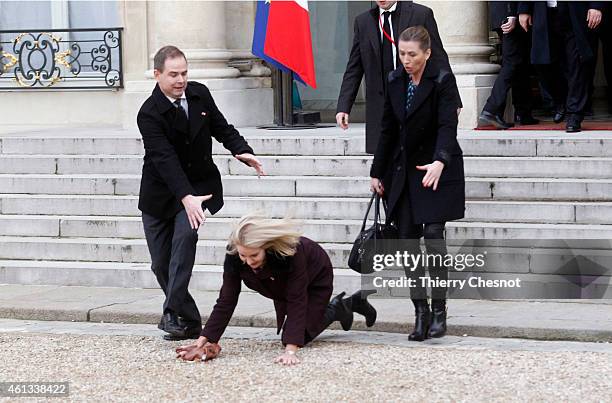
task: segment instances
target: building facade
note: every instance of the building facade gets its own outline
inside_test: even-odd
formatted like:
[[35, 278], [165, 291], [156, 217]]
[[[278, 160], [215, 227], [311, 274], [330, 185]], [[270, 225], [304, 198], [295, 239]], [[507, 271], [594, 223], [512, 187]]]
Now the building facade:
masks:
[[[0, 91], [6, 93], [0, 99], [3, 125], [29, 125], [101, 125], [133, 127], [137, 110], [154, 86], [152, 60], [155, 51], [163, 45], [173, 44], [184, 50], [189, 61], [189, 79], [204, 82], [211, 89], [221, 109], [231, 122], [239, 126], [253, 126], [272, 123], [273, 117], [273, 96], [271, 71], [250, 53], [256, 5], [255, 1], [100, 1], [86, 2], [61, 0], [25, 2], [0, 1], [0, 38], [4, 70], [0, 67]], [[475, 128], [478, 114], [489, 94], [499, 66], [489, 61], [494, 49], [489, 40], [487, 1], [423, 1], [434, 10], [441, 35], [456, 75], [464, 106], [460, 119], [460, 128]], [[351, 45], [354, 16], [374, 6], [373, 1], [311, 1], [309, 5], [318, 85], [316, 90], [298, 85], [304, 108], [321, 112], [324, 120], [333, 121], [337, 96]], [[120, 85], [76, 89], [70, 82], [72, 61], [76, 54], [71, 41], [88, 41], [97, 33], [82, 31], [61, 32], [67, 29], [98, 29], [98, 41], [108, 28], [119, 28], [120, 48], [113, 50], [121, 60]], [[64, 79], [42, 78], [35, 86], [16, 82], [11, 65], [26, 63], [17, 56], [14, 42], [22, 30], [44, 31], [54, 29], [52, 41], [57, 41], [57, 51], [47, 59], [48, 64], [55, 58]], [[44, 51], [23, 45], [21, 55], [30, 60], [30, 71], [45, 63], [39, 60]], [[363, 93], [360, 93], [354, 112], [354, 122], [363, 119]], [[79, 71], [86, 77], [80, 83], [89, 82], [86, 71]], [[81, 64], [92, 65], [93, 56]]]

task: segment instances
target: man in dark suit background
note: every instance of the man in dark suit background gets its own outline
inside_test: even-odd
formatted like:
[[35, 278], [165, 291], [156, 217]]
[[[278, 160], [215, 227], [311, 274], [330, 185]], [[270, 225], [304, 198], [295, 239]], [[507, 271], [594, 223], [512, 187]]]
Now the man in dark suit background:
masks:
[[530, 99], [529, 74], [530, 65], [529, 60], [530, 37], [518, 26], [517, 1], [490, 1], [489, 6], [489, 15], [491, 30], [496, 32], [501, 40], [502, 50], [502, 60], [501, 69], [496, 79], [490, 96], [487, 101], [479, 118], [479, 124], [487, 125], [491, 124], [500, 129], [506, 129], [514, 126], [504, 121], [503, 116], [505, 110], [508, 91], [512, 88], [512, 100], [514, 107], [514, 123], [520, 125], [530, 125], [540, 122], [531, 116], [532, 107]]
[[590, 63], [590, 69], [588, 75], [591, 79], [589, 82], [589, 100], [586, 109], [592, 113], [592, 97], [594, 89], [594, 85], [593, 80], [595, 76], [596, 67], [599, 50], [599, 43], [601, 40], [604, 72], [607, 85], [607, 103], [608, 113], [612, 115], [612, 21], [610, 17], [612, 14], [612, 6], [609, 2], [603, 5], [602, 12], [603, 16], [601, 24], [597, 28], [592, 31], [589, 39], [593, 50], [594, 58], [592, 63]]
[[[389, 74], [399, 65], [395, 40], [403, 30], [409, 27], [421, 25], [427, 29], [431, 38], [432, 52], [430, 63], [450, 72], [451, 68], [447, 54], [443, 47], [432, 9], [409, 1], [377, 1], [377, 6], [355, 17], [353, 43], [340, 91], [337, 107], [336, 121], [341, 128], [347, 129], [349, 124], [349, 116], [364, 75], [366, 83], [366, 152], [374, 154], [379, 139], [386, 86]], [[458, 89], [456, 90], [457, 108], [462, 108]]]
[[552, 96], [557, 110], [553, 120], [558, 123], [564, 120], [567, 114], [566, 132], [580, 132], [588, 97], [589, 77], [589, 64], [593, 62], [594, 56], [589, 41], [589, 31], [598, 27], [602, 19], [602, 3], [593, 1], [535, 1], [533, 2], [519, 2], [519, 22], [526, 33], [531, 27], [532, 39], [531, 62], [538, 67], [542, 84]]
[[139, 199], [145, 235], [152, 262], [152, 270], [166, 296], [163, 306], [163, 314], [158, 327], [168, 333], [164, 338], [170, 340], [198, 337], [201, 330], [201, 317], [194, 300], [188, 291], [188, 287], [195, 259], [198, 230], [206, 219], [204, 208], [214, 215], [223, 205], [222, 187], [220, 174], [212, 159], [212, 137], [223, 144], [237, 159], [257, 170], [258, 174], [263, 174], [262, 166], [245, 140], [233, 126], [229, 125], [217, 107], [207, 87], [199, 83], [187, 81], [187, 62], [184, 53], [174, 46], [164, 46], [154, 56], [154, 73], [157, 84], [149, 98], [144, 102], [137, 116], [137, 123], [143, 139], [145, 151]]

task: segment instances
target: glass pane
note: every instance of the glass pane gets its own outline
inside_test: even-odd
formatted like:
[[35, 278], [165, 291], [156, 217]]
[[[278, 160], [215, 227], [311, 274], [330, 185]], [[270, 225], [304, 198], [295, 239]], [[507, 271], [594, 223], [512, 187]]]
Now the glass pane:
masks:
[[[359, 14], [371, 8], [374, 2], [354, 1], [310, 1], [308, 4], [309, 8], [317, 82], [317, 90], [298, 83], [298, 87], [304, 110], [321, 112], [323, 122], [335, 122], [335, 112], [340, 88], [353, 40], [353, 30], [354, 18]], [[364, 122], [364, 102], [361, 90], [351, 114], [351, 122]]]

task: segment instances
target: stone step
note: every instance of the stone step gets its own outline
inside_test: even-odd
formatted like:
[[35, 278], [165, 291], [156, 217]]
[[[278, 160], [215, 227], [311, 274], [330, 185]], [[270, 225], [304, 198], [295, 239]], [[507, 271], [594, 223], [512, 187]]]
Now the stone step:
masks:
[[[581, 265], [581, 274], [612, 276], [612, 254], [609, 248], [609, 240], [591, 247], [577, 240], [571, 245], [562, 241], [557, 242], [558, 246], [547, 244], [537, 245], [537, 240], [520, 240], [514, 244], [495, 245], [493, 240], [488, 247], [480, 246], [475, 253], [485, 253], [485, 271], [492, 273], [526, 273], [549, 274], [559, 272], [569, 260], [579, 256], [586, 256], [596, 264]], [[16, 237], [15, 237], [0, 237], [0, 260], [97, 262], [140, 263], [151, 262], [145, 239], [89, 238]], [[223, 263], [226, 250], [226, 240], [199, 240], [194, 264], [218, 266]], [[346, 268], [351, 244], [343, 244], [320, 242], [321, 246], [326, 250], [334, 268]], [[457, 252], [458, 248], [450, 240], [449, 253]], [[461, 248], [464, 254], [473, 251], [470, 247]]]
[[[612, 202], [570, 202], [470, 200], [466, 202], [466, 221], [502, 222], [573, 223], [582, 224], [609, 224], [609, 219], [612, 215]], [[358, 220], [363, 218], [369, 198], [269, 197], [239, 197], [227, 196], [225, 200], [225, 207], [215, 216], [222, 217], [240, 217], [246, 213], [258, 211], [268, 216], [279, 217], [287, 216], [303, 219], [347, 219]], [[42, 195], [0, 194], [0, 214], [13, 215], [35, 215], [124, 216], [140, 216], [137, 206], [138, 198], [134, 196], [78, 195]]]
[[[149, 263], [93, 262], [55, 261], [0, 260], [0, 284], [48, 285], [102, 287], [143, 288], [159, 288], [158, 284]], [[212, 265], [194, 265], [189, 289], [213, 291], [217, 291], [221, 288], [223, 267]], [[360, 289], [360, 274], [347, 269], [334, 269], [334, 289]], [[245, 286], [245, 291], [250, 291]]]
[[509, 177], [532, 178], [573, 178], [604, 179], [612, 177], [612, 158], [581, 157], [464, 157], [465, 175], [473, 177]]
[[[547, 157], [465, 157], [465, 175], [475, 177], [531, 177], [554, 178], [580, 178], [599, 179], [612, 178], [612, 158], [601, 158], [569, 157], [565, 158]], [[66, 155], [20, 154], [0, 155], [0, 171], [4, 174], [49, 174], [78, 175], [89, 174], [140, 175], [142, 168], [142, 155]], [[368, 176], [372, 158], [368, 156], [319, 156], [258, 156], [268, 176], [350, 176], [363, 177]], [[216, 155], [214, 160], [222, 175], [253, 175], [253, 170], [229, 155]]]
[[[608, 201], [612, 200], [612, 179], [557, 179], [535, 178], [466, 178], [466, 195], [467, 199], [514, 200], [563, 200]], [[368, 197], [369, 177], [340, 176], [334, 177], [291, 176], [272, 176], [264, 177], [231, 175], [223, 178], [225, 195], [231, 196], [328, 197]], [[41, 174], [0, 174], [0, 188], [2, 193], [17, 194], [55, 194], [106, 195], [138, 195], [140, 186], [140, 175], [63, 175]]]
[[[141, 217], [97, 216], [51, 216], [29, 215], [0, 215], [0, 236], [34, 236], [90, 238], [115, 238], [138, 239], [144, 238]], [[446, 228], [447, 239], [612, 239], [612, 225], [546, 224], [505, 223], [499, 222], [489, 223], [460, 221], [447, 223]], [[301, 220], [301, 227], [305, 235], [320, 242], [352, 243], [361, 229], [362, 220]], [[227, 240], [235, 218], [225, 218], [209, 217], [199, 235], [201, 240]]]
[[[612, 157], [612, 135], [605, 131], [596, 131], [584, 132], [573, 135], [551, 131], [491, 131], [459, 130], [458, 138], [466, 156], [523, 156]], [[143, 145], [137, 131], [119, 131], [109, 130], [103, 135], [93, 131], [81, 130], [73, 133], [50, 136], [44, 133], [4, 136], [0, 138], [0, 152], [7, 154], [132, 154], [139, 155], [143, 153]], [[291, 131], [260, 130], [253, 128], [240, 129], [258, 155], [364, 155], [364, 125], [356, 125], [346, 132], [337, 128]], [[215, 153], [221, 153], [224, 148], [215, 142], [213, 148]]]
[[[144, 239], [92, 238], [62, 238], [40, 237], [0, 237], [0, 259], [9, 260], [51, 260], [74, 261], [107, 262], [142, 263], [150, 261], [148, 248]], [[225, 254], [226, 240], [200, 240], [197, 245], [196, 264], [205, 265], [218, 265], [223, 263]], [[351, 246], [347, 244], [321, 243], [329, 255], [334, 267], [345, 268]]]

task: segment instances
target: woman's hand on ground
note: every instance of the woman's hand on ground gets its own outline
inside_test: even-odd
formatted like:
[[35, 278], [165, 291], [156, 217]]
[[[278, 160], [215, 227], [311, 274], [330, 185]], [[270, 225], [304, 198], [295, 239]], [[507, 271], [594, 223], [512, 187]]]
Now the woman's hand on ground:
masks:
[[284, 353], [277, 357], [274, 361], [276, 363], [289, 366], [298, 364], [301, 362], [300, 360], [295, 353], [290, 353], [286, 351]]

